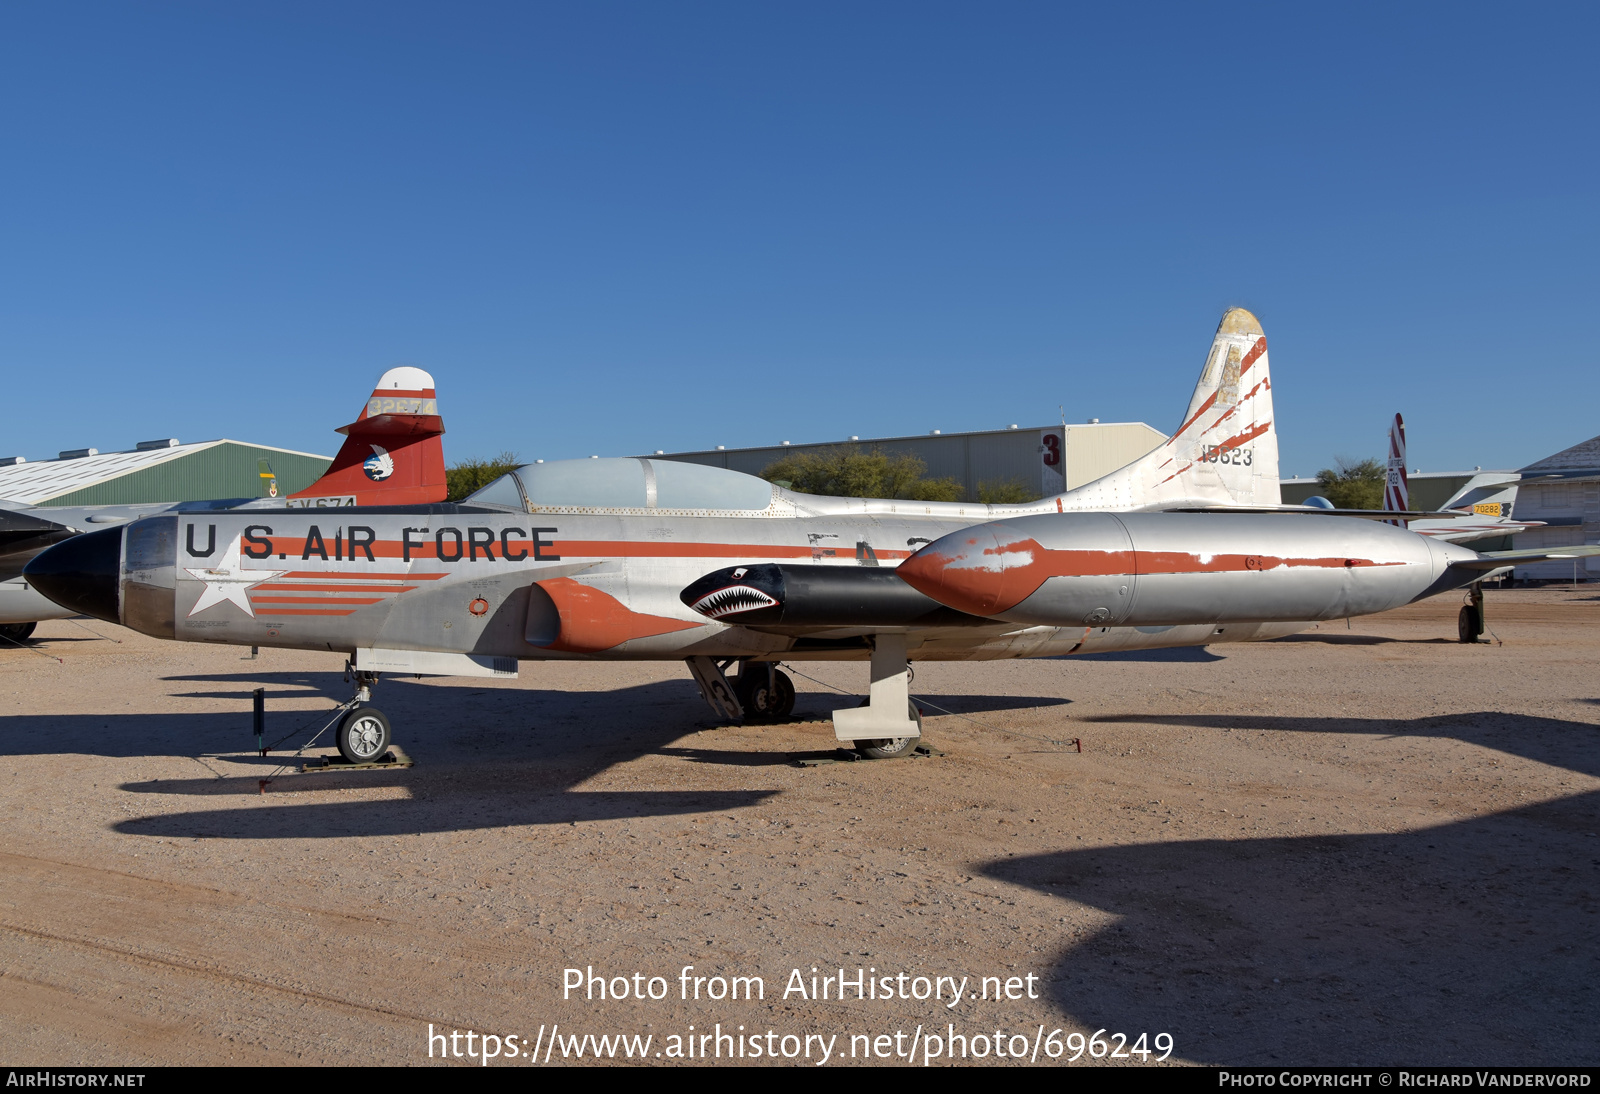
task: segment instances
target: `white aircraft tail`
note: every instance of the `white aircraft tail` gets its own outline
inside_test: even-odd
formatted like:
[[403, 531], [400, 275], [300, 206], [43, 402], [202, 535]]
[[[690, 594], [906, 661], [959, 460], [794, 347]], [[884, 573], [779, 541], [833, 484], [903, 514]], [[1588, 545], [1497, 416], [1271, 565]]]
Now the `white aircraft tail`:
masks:
[[1244, 308], [1232, 308], [1224, 314], [1180, 427], [1162, 446], [1117, 471], [1051, 499], [1059, 510], [1093, 510], [1163, 509], [1190, 506], [1275, 506], [1280, 504], [1278, 459], [1266, 338], [1256, 317]]

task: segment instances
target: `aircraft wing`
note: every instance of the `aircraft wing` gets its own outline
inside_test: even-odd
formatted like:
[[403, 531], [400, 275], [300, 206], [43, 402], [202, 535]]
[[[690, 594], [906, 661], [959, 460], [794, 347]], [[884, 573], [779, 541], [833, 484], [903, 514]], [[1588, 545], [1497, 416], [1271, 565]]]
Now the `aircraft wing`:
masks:
[[74, 529], [57, 522], [38, 517], [26, 512], [16, 512], [0, 509], [0, 580], [7, 580], [20, 574], [23, 566], [36, 554], [46, 547], [76, 534]]
[[1489, 570], [1547, 561], [1585, 557], [1600, 555], [1600, 545], [1582, 545], [1577, 546], [1543, 549], [1537, 548], [1490, 552], [1483, 552], [1478, 559], [1452, 563], [1452, 568]]
[[1160, 509], [1164, 512], [1259, 514], [1304, 514], [1351, 517], [1382, 521], [1451, 518], [1458, 518], [1464, 515], [1461, 511], [1442, 511], [1378, 510], [1328, 508], [1310, 505], [1246, 506], [1218, 505]]

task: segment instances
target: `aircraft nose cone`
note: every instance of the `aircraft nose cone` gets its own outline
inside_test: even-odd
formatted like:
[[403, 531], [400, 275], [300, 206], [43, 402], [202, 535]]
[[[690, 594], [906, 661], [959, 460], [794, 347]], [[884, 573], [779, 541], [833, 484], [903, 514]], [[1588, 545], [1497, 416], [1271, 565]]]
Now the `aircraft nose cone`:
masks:
[[1008, 594], [1007, 557], [992, 527], [980, 526], [952, 533], [927, 545], [899, 566], [896, 573], [916, 590], [944, 605], [972, 615], [987, 616], [1010, 609], [1020, 598]]
[[30, 585], [62, 607], [114, 623], [119, 623], [119, 588], [123, 527], [115, 527], [79, 535], [52, 546], [33, 558], [23, 569], [23, 575]]

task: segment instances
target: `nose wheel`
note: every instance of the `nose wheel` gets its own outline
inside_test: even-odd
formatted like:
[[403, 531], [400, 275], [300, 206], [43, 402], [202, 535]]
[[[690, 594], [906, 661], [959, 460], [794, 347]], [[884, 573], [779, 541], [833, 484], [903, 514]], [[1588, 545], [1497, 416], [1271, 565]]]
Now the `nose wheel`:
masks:
[[341, 756], [351, 764], [368, 764], [380, 761], [388, 750], [391, 740], [391, 728], [388, 718], [374, 707], [359, 707], [346, 714], [339, 724], [336, 743]]
[[370, 701], [373, 687], [377, 684], [380, 675], [376, 672], [357, 670], [347, 663], [346, 670], [346, 681], [355, 683], [355, 693], [351, 701], [352, 708], [339, 720], [335, 742], [341, 756], [351, 764], [369, 764], [381, 761], [392, 743], [391, 725], [386, 715], [376, 708], [364, 705]]

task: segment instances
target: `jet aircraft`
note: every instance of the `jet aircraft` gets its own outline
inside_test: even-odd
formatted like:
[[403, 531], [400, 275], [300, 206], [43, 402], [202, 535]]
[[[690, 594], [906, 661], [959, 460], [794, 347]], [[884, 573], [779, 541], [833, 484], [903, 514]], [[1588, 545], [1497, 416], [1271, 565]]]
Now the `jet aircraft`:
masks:
[[[1440, 512], [1417, 519], [1394, 518], [1389, 522], [1418, 533], [1454, 543], [1466, 543], [1505, 537], [1545, 524], [1541, 521], [1522, 521], [1511, 519], [1521, 476], [1514, 472], [1481, 472], [1473, 475], [1439, 507]], [[1409, 509], [1409, 477], [1406, 468], [1407, 457], [1405, 427], [1401, 414], [1397, 413], [1391, 422], [1384, 497], [1384, 510], [1405, 511]]]
[[[729, 470], [649, 458], [566, 461], [522, 466], [458, 504], [156, 515], [65, 541], [37, 555], [24, 574], [54, 601], [165, 639], [336, 651], [349, 659], [357, 688], [335, 736], [344, 758], [360, 764], [381, 758], [392, 736], [388, 718], [368, 703], [381, 673], [510, 677], [520, 661], [555, 659], [684, 660], [712, 708], [730, 718], [777, 719], [791, 710], [795, 691], [777, 663], [817, 658], [870, 661], [869, 699], [863, 707], [834, 711], [835, 734], [872, 756], [900, 755], [914, 747], [922, 729], [908, 692], [909, 660], [1011, 658], [1260, 639], [1292, 632], [1315, 620], [1379, 610], [1466, 583], [1503, 563], [1396, 528], [1328, 516], [1281, 516], [1281, 506], [1266, 340], [1254, 315], [1237, 308], [1224, 315], [1181, 426], [1163, 446], [1095, 483], [1024, 506], [811, 497]], [[1020, 548], [963, 554], [948, 545], [1018, 521], [1045, 548], [1063, 540], [1079, 560], [1062, 573], [1028, 570]], [[1004, 596], [950, 597], [951, 571], [997, 565]], [[1049, 595], [1042, 622], [1023, 617], [1038, 598], [1011, 599], [1010, 580], [1035, 575]]]
[[0, 502], [0, 636], [14, 643], [27, 639], [37, 621], [77, 615], [42, 596], [20, 576], [26, 563], [45, 547], [98, 527], [118, 525], [158, 513], [297, 508], [317, 508], [440, 502], [446, 498], [445, 468], [440, 437], [444, 433], [433, 377], [417, 367], [397, 367], [383, 373], [356, 420], [336, 430], [347, 437], [326, 473], [310, 486], [287, 497], [278, 497], [276, 479], [265, 459], [259, 462], [264, 497], [163, 503], [77, 506], [23, 506]]

